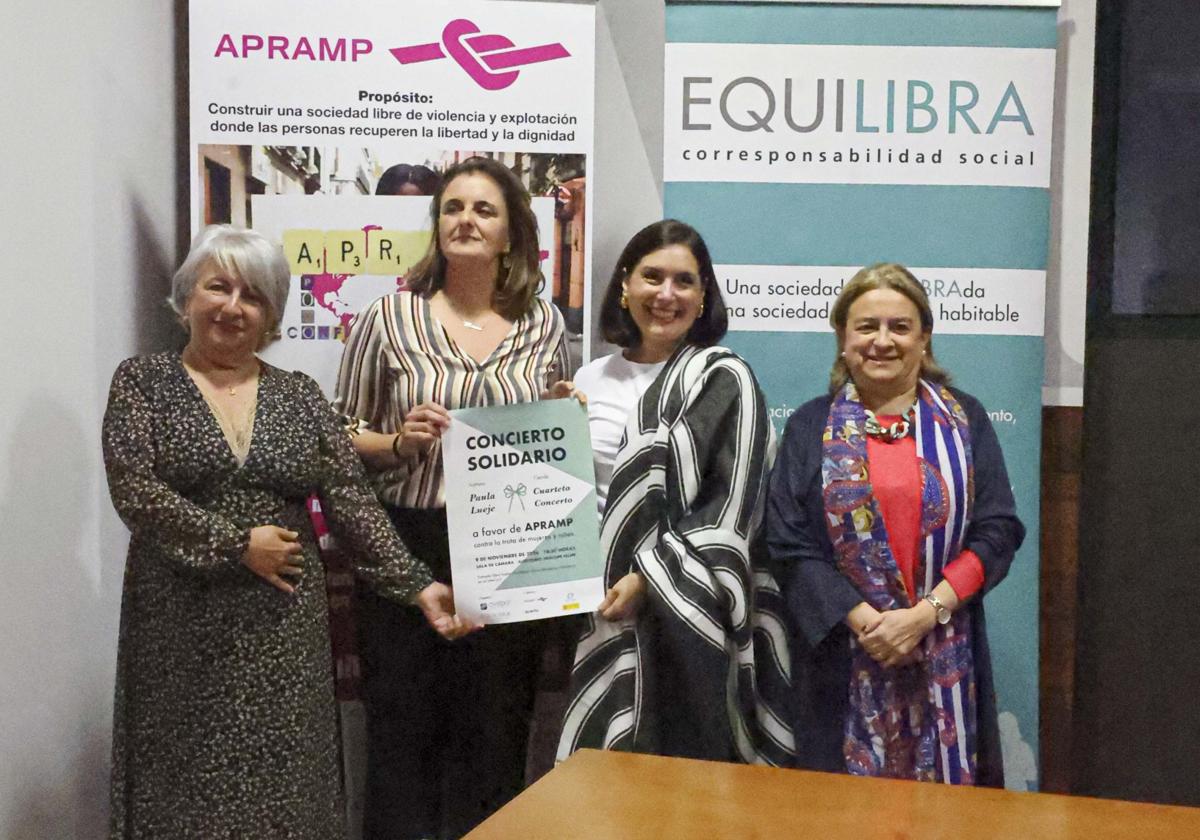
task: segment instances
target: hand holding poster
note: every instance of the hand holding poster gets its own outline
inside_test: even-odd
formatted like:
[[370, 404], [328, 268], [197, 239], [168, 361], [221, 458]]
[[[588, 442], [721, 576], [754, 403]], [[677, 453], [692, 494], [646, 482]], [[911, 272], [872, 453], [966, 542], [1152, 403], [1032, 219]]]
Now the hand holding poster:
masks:
[[599, 546], [592, 456], [586, 414], [576, 401], [566, 399], [451, 411], [452, 422], [442, 439], [452, 574], [457, 612], [467, 620], [487, 624], [505, 623], [593, 611], [604, 598], [603, 561]]

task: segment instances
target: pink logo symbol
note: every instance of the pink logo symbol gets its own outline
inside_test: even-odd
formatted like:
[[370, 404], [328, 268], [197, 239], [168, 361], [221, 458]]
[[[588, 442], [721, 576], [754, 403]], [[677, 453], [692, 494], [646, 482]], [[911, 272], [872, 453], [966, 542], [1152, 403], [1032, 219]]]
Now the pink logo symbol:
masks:
[[480, 86], [488, 90], [499, 90], [510, 86], [518, 76], [520, 66], [568, 57], [571, 55], [563, 45], [556, 43], [524, 48], [514, 48], [514, 44], [505, 36], [493, 34], [477, 34], [481, 30], [473, 23], [465, 19], [456, 19], [447, 24], [443, 31], [441, 43], [430, 43], [390, 49], [391, 54], [403, 64], [441, 59], [450, 56]]

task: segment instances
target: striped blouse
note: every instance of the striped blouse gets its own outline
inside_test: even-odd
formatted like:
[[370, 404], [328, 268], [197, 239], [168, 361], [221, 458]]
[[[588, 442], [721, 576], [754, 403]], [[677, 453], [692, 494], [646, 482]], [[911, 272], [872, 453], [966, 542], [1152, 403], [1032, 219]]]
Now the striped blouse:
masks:
[[[528, 314], [517, 320], [493, 353], [481, 363], [458, 347], [432, 312], [428, 298], [404, 291], [381, 297], [359, 314], [353, 323], [342, 358], [334, 402], [335, 409], [355, 422], [358, 429], [397, 434], [408, 411], [423, 402], [434, 402], [451, 409], [534, 401], [554, 381], [569, 378], [567, 348], [562, 316], [554, 306], [538, 298]], [[392, 506], [423, 509], [444, 507], [444, 482], [440, 441], [424, 456], [401, 468], [379, 476], [380, 500]]]

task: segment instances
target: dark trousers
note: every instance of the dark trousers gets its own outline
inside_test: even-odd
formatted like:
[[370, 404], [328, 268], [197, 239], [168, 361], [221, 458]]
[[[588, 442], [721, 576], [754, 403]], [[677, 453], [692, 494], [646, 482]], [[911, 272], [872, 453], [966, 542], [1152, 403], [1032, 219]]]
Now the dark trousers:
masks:
[[[492, 626], [459, 640], [447, 643], [428, 627], [418, 608], [399, 605], [360, 590], [358, 615], [368, 733], [368, 772], [364, 822], [365, 840], [429, 837], [460, 837], [516, 795], [523, 787], [527, 746], [542, 639], [542, 621]], [[392, 518], [410, 550], [428, 563], [439, 581], [450, 582], [445, 511], [392, 510]]]

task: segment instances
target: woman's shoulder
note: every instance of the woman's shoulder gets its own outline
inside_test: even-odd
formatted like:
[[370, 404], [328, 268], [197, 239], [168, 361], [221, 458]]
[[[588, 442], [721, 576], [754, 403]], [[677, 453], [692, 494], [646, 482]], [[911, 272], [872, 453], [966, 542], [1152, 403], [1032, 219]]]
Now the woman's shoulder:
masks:
[[608, 377], [615, 359], [620, 358], [620, 353], [595, 358], [583, 365], [577, 370], [573, 379], [577, 387], [585, 390], [585, 384], [599, 381]]
[[514, 324], [516, 340], [520, 347], [531, 350], [536, 353], [554, 352], [560, 343], [566, 341], [566, 331], [564, 318], [558, 308], [552, 303], [539, 297], [534, 299], [529, 308]]
[[705, 347], [686, 345], [668, 362], [660, 381], [665, 391], [682, 393], [687, 404], [695, 406], [706, 404], [723, 406], [734, 400], [743, 410], [750, 411], [752, 406], [765, 406], [765, 396], [750, 365], [735, 352], [719, 345]]
[[389, 294], [372, 300], [356, 313], [354, 315], [349, 324], [349, 332], [353, 333], [356, 327], [362, 324], [373, 322], [378, 318], [386, 300], [395, 295]]
[[155, 353], [131, 357], [124, 360], [117, 366], [113, 379], [114, 383], [131, 379], [142, 383], [169, 378], [181, 370], [180, 355], [177, 351], [163, 351]]
[[976, 424], [985, 422], [990, 424], [988, 412], [980, 401], [972, 395], [956, 387], [946, 386], [951, 395], [959, 402], [970, 424]]
[[963, 405], [964, 409], [971, 408], [975, 408], [982, 409], [982, 404], [978, 399], [969, 393], [955, 386], [946, 386], [947, 390]]
[[410, 305], [414, 302], [424, 302], [428, 300], [425, 296], [407, 289], [402, 289], [379, 296], [372, 301], [361, 312], [376, 315], [387, 309], [395, 310]]
[[722, 361], [733, 364], [740, 364], [748, 367], [748, 363], [743, 358], [730, 348], [717, 344], [706, 346], [688, 345], [693, 358], [701, 358], [710, 364]]
[[349, 329], [351, 335], [359, 325], [370, 324], [375, 326], [371, 333], [375, 336], [386, 336], [392, 334], [384, 326], [389, 323], [393, 323], [402, 331], [409, 329], [409, 322], [413, 320], [419, 321], [423, 318], [419, 313], [414, 316], [405, 315], [415, 304], [428, 306], [427, 299], [422, 294], [407, 290], [397, 290], [380, 296], [371, 301], [353, 317]]
[[721, 345], [713, 345], [705, 347], [689, 345], [677, 359], [689, 366], [700, 366], [707, 370], [722, 368], [753, 375], [753, 370], [747, 361], [734, 351]]
[[260, 360], [261, 370], [260, 379], [271, 381], [273, 385], [297, 396], [309, 398], [316, 397], [325, 398], [315, 378], [302, 370], [295, 370], [289, 371], [275, 366], [267, 362]]
[[811, 398], [792, 411], [787, 420], [781, 438], [779, 453], [776, 468], [786, 463], [789, 469], [798, 469], [806, 471], [815, 471], [819, 469], [824, 431], [827, 424], [831, 399], [828, 394]]
[[812, 416], [827, 416], [833, 401], [832, 396], [827, 393], [824, 393], [813, 397], [800, 405], [795, 411], [795, 415]]
[[656, 364], [635, 363], [627, 360], [621, 351], [596, 358], [580, 367], [573, 378], [576, 385], [586, 392], [587, 386], [604, 381], [623, 381], [641, 379], [650, 371], [656, 375], [662, 368], [662, 363]]
[[812, 398], [803, 403], [790, 414], [785, 429], [785, 435], [789, 434], [796, 429], [810, 430], [818, 425], [823, 429], [827, 421], [832, 400], [829, 394], [823, 394]]
[[541, 297], [535, 297], [525, 317], [535, 328], [539, 326], [550, 334], [561, 334], [565, 329], [565, 323], [562, 315], [557, 306]]
[[387, 310], [394, 311], [418, 303], [427, 303], [428, 299], [425, 295], [408, 289], [400, 289], [382, 295], [372, 300], [362, 309], [357, 317], [361, 318], [369, 313], [373, 316], [377, 316]]
[[701, 368], [704, 378], [718, 377], [737, 381], [742, 389], [751, 389], [761, 393], [762, 389], [755, 371], [748, 361], [729, 348], [719, 345], [706, 347], [696, 347], [687, 362], [688, 368]]
[[715, 383], [725, 383], [740, 390], [752, 389], [760, 390], [752, 369], [747, 362], [733, 351], [718, 345], [704, 347], [692, 344], [683, 345], [666, 363], [665, 379], [669, 387], [682, 387], [684, 391], [697, 394], [709, 392]]
[[120, 363], [119, 368], [125, 368], [133, 370], [164, 370], [173, 369], [180, 364], [181, 354], [177, 351], [170, 350], [135, 356], [127, 358]]

